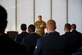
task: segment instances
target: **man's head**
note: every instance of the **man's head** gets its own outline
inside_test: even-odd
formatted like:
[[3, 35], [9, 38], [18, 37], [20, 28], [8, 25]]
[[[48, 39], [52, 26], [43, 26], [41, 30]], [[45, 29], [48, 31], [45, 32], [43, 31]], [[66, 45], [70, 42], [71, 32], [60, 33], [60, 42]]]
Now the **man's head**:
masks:
[[0, 4], [0, 32], [4, 33], [7, 23], [7, 12]]
[[46, 28], [48, 32], [52, 32], [55, 31], [56, 27], [56, 22], [53, 20], [51, 19], [47, 21]]
[[76, 24], [72, 24], [71, 26], [71, 30], [76, 30]]
[[29, 33], [34, 32], [35, 32], [35, 26], [32, 24], [28, 26], [28, 31]]
[[39, 22], [40, 21], [42, 20], [42, 16], [40, 14], [38, 17]]
[[71, 30], [71, 25], [68, 23], [66, 23], [64, 27], [64, 31], [67, 32]]
[[21, 29], [22, 31], [26, 31], [27, 27], [27, 25], [25, 24], [21, 24]]

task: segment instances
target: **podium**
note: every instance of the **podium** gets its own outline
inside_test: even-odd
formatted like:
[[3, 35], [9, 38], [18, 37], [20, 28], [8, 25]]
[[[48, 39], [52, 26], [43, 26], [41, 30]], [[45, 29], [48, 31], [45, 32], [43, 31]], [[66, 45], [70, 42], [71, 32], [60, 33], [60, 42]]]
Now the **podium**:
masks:
[[7, 31], [7, 33], [11, 39], [15, 40], [16, 36], [18, 35], [18, 31]]

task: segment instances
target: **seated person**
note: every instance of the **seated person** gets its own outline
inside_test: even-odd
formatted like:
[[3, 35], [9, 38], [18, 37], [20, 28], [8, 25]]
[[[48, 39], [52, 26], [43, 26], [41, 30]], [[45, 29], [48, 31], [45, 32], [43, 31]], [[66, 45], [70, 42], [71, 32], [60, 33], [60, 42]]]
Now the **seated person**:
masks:
[[76, 52], [76, 50], [77, 52], [80, 47], [79, 45], [77, 47], [77, 44], [79, 44], [79, 36], [78, 37], [74, 35], [78, 35], [76, 34], [75, 34], [69, 31], [71, 31], [71, 25], [68, 23], [66, 23], [64, 27], [65, 34], [61, 35], [62, 38], [64, 43], [65, 43], [65, 48], [64, 46], [65, 53], [70, 54], [68, 55], [72, 55], [72, 53]]
[[71, 27], [72, 32], [76, 39], [76, 45], [77, 43], [76, 48], [81, 48], [81, 44], [82, 38], [82, 33], [78, 32], [76, 29], [76, 27], [77, 29], [76, 24], [72, 24]]
[[[76, 41], [75, 41], [76, 45], [74, 46], [76, 50], [76, 51], [73, 53], [74, 55], [79, 54], [80, 52], [82, 52], [82, 49], [80, 49], [81, 48], [81, 41], [82, 41], [82, 33], [79, 32], [76, 29], [77, 28], [76, 24], [73, 24], [71, 25], [72, 34], [75, 36], [76, 39]], [[79, 49], [80, 49], [80, 50]]]
[[22, 32], [21, 33], [17, 35], [16, 40], [16, 42], [21, 44], [24, 37], [25, 37], [29, 34], [26, 32], [27, 26], [26, 24], [21, 24], [21, 28]]
[[29, 35], [28, 36], [23, 38], [22, 44], [26, 46], [27, 47], [29, 47], [29, 54], [33, 55], [34, 50], [36, 45], [37, 40], [40, 36], [36, 33], [35, 32], [35, 26], [32, 24], [28, 26], [28, 31]]
[[60, 34], [56, 31], [55, 32], [56, 28], [56, 22], [53, 20], [51, 19], [47, 21], [46, 27], [47, 33], [43, 38], [39, 38], [36, 45], [34, 53], [34, 55], [65, 55], [63, 49], [64, 48], [63, 43], [61, 40]]

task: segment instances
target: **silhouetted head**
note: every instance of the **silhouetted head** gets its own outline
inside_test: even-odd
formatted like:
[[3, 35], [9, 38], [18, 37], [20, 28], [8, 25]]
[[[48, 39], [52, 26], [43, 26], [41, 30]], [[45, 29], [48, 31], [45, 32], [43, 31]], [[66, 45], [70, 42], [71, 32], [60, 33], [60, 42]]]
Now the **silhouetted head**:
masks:
[[0, 32], [3, 33], [4, 33], [5, 29], [7, 25], [7, 12], [5, 8], [3, 8], [0, 4]]
[[76, 30], [76, 24], [72, 24], [71, 26], [71, 30]]
[[22, 31], [26, 31], [27, 27], [27, 25], [25, 24], [21, 24], [21, 29]]
[[40, 14], [38, 17], [39, 22], [40, 21], [42, 20], [42, 16]]
[[64, 27], [64, 31], [70, 31], [71, 29], [71, 25], [68, 23], [66, 23]]
[[28, 31], [29, 33], [34, 32], [35, 32], [35, 26], [32, 24], [28, 26]]
[[46, 28], [48, 32], [52, 31], [50, 32], [55, 31], [56, 27], [56, 22], [53, 20], [51, 19], [47, 21]]

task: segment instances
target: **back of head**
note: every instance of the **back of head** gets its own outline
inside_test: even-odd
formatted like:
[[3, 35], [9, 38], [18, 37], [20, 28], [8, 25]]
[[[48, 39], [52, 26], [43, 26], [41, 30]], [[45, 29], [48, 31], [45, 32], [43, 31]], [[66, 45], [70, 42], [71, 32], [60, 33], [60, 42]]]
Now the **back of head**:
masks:
[[35, 32], [35, 26], [32, 24], [28, 26], [28, 32]]
[[42, 17], [40, 14], [38, 17]]
[[65, 24], [65, 29], [66, 29], [70, 31], [71, 29], [71, 25], [68, 23]]
[[26, 31], [27, 27], [27, 25], [25, 24], [21, 24], [21, 30]]
[[72, 30], [76, 30], [76, 24], [72, 24], [71, 27]]
[[5, 9], [0, 5], [0, 32], [4, 32], [7, 24], [7, 13]]
[[51, 19], [47, 21], [47, 25], [46, 26], [50, 29], [51, 29], [55, 30], [56, 28], [56, 22], [53, 20]]

